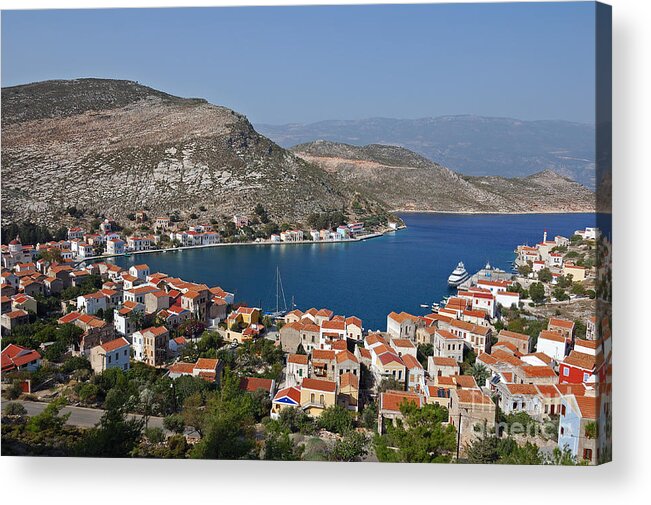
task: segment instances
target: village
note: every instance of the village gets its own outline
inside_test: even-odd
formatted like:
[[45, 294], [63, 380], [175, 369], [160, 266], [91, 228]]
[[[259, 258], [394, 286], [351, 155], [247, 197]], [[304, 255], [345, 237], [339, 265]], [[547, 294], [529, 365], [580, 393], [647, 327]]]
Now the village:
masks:
[[[308, 218], [308, 224], [319, 224], [324, 227], [304, 229], [287, 224], [279, 225], [270, 221], [264, 208], [258, 205], [252, 214], [236, 214], [222, 222], [212, 219], [207, 223], [183, 221], [178, 215], [151, 217], [145, 209], [129, 214], [129, 226], [125, 227], [110, 218], [97, 219], [90, 223], [87, 230], [83, 225], [77, 225], [64, 229], [65, 237], [34, 244], [37, 253], [47, 252], [48, 259], [79, 262], [104, 258], [191, 248], [245, 244], [298, 244], [324, 242], [359, 241], [380, 236], [385, 232], [398, 230], [403, 226], [396, 220], [388, 219], [381, 224], [372, 220], [365, 222], [344, 222], [344, 215], [340, 213], [333, 215], [329, 213], [315, 214]], [[13, 268], [13, 256], [7, 256], [3, 261], [4, 268]], [[8, 228], [3, 232], [10, 233], [15, 230]]]
[[[224, 410], [226, 391], [249, 398], [252, 412], [245, 431], [251, 444], [236, 457], [250, 457], [254, 453], [266, 459], [326, 459], [335, 460], [511, 462], [527, 449], [531, 463], [595, 464], [610, 457], [611, 322], [609, 313], [597, 309], [597, 301], [609, 298], [609, 242], [595, 227], [576, 231], [572, 237], [546, 238], [534, 246], [523, 245], [516, 247], [516, 272], [508, 279], [474, 276], [431, 313], [420, 317], [403, 311], [388, 313], [385, 331], [365, 331], [362, 315], [336, 314], [325, 307], [271, 314], [237, 301], [233, 292], [151, 271], [144, 262], [125, 269], [104, 261], [77, 263], [98, 253], [98, 243], [108, 255], [142, 251], [157, 243], [154, 236], [128, 236], [125, 241], [105, 220], [96, 234], [70, 227], [67, 240], [35, 245], [23, 244], [18, 236], [2, 249], [2, 316], [3, 447], [16, 441], [5, 439], [5, 426], [25, 421], [20, 401], [108, 409], [110, 391], [124, 380], [158, 399], [151, 403], [128, 403], [129, 412], [161, 418], [163, 428], [148, 428], [131, 449], [133, 455], [181, 441], [185, 449], [175, 457], [221, 457], [221, 449], [211, 446], [214, 419], [207, 414], [217, 401]], [[168, 236], [182, 245], [217, 243], [220, 237], [207, 225], [184, 231], [170, 231]], [[361, 225], [312, 232], [311, 240], [344, 240], [364, 232]], [[269, 238], [278, 241], [303, 240], [303, 232], [289, 230]], [[580, 317], [568, 318], [563, 311], [581, 302], [587, 307]], [[553, 314], [545, 317], [533, 314], [542, 307], [553, 307]], [[160, 217], [154, 224], [163, 233], [171, 224]], [[423, 451], [416, 455], [409, 445], [419, 438]], [[234, 227], [247, 226], [242, 216], [233, 216]], [[439, 434], [422, 438], [418, 429]], [[516, 445], [504, 450], [504, 440], [514, 441]]]

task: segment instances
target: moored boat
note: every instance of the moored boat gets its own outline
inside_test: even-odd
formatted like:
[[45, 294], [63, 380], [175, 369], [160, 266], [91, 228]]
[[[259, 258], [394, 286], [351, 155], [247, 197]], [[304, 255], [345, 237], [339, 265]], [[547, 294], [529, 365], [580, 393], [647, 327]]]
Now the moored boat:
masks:
[[448, 278], [448, 285], [454, 287], [458, 286], [467, 280], [470, 276], [465, 267], [462, 261], [460, 261], [457, 266], [453, 271]]

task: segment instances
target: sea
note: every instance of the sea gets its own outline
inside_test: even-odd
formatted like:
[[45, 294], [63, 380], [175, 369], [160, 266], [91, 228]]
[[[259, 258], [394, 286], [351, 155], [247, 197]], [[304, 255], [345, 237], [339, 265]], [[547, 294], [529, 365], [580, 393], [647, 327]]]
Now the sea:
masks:
[[[124, 268], [136, 263], [147, 263], [153, 272], [161, 272], [190, 281], [221, 287], [227, 291], [235, 293], [236, 301], [260, 307], [265, 311], [275, 311], [278, 298], [280, 310], [289, 309], [329, 308], [337, 314], [361, 317], [366, 330], [385, 330], [387, 313], [404, 311], [417, 315], [427, 314], [431, 309], [422, 307], [439, 301], [453, 292], [447, 285], [447, 278], [459, 261], [463, 261], [468, 271], [473, 274], [490, 262], [493, 267], [511, 271], [515, 247], [520, 244], [533, 245], [541, 241], [546, 230], [550, 239], [556, 235], [571, 236], [575, 230], [597, 225], [595, 214], [525, 214], [515, 215], [473, 214], [408, 213], [400, 215], [407, 227], [381, 237], [359, 242], [318, 243], [303, 245], [255, 245], [206, 248], [114, 258], [114, 262]], [[278, 295], [277, 271], [280, 275], [282, 290]]]

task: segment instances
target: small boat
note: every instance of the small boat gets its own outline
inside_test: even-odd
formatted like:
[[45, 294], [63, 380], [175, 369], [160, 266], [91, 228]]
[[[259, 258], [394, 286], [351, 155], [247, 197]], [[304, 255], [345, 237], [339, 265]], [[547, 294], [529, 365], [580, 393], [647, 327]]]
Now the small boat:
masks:
[[429, 305], [427, 304], [420, 304], [420, 307], [423, 308], [429, 308]]
[[465, 268], [464, 264], [460, 261], [455, 269], [450, 275], [448, 279], [448, 285], [454, 287], [458, 286], [467, 280], [470, 276], [470, 275]]

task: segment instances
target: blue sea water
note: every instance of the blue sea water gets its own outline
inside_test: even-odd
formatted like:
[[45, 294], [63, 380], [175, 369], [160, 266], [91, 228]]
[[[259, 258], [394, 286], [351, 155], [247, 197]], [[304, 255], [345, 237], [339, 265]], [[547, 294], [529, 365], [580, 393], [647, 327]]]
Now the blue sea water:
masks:
[[124, 267], [145, 261], [151, 269], [191, 281], [220, 286], [226, 290], [236, 293], [236, 300], [275, 311], [276, 297], [275, 279], [277, 266], [280, 270], [288, 305], [293, 295], [298, 309], [327, 307], [341, 315], [362, 317], [365, 329], [385, 329], [387, 314], [393, 310], [422, 315], [430, 311], [419, 306], [434, 302], [449, 294], [447, 278], [459, 261], [463, 261], [468, 271], [474, 273], [488, 262], [509, 272], [517, 244], [534, 244], [541, 241], [545, 228], [550, 239], [557, 235], [571, 236], [575, 230], [595, 225], [595, 214], [466, 215], [409, 213], [401, 216], [407, 225], [406, 229], [364, 242], [274, 246], [240, 246], [199, 249], [116, 258], [115, 262]]

